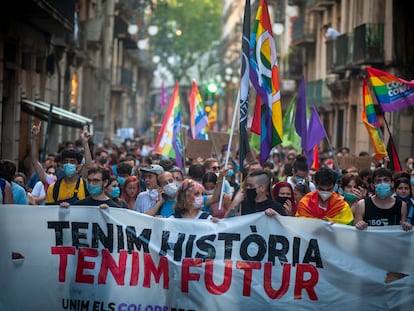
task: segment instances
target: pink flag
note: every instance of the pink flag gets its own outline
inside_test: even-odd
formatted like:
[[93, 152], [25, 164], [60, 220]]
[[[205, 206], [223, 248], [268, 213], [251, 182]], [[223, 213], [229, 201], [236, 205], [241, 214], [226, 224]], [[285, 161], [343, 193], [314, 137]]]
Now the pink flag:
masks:
[[165, 86], [164, 82], [163, 80], [160, 90], [160, 96], [159, 107], [161, 111], [168, 102], [168, 92], [166, 87]]

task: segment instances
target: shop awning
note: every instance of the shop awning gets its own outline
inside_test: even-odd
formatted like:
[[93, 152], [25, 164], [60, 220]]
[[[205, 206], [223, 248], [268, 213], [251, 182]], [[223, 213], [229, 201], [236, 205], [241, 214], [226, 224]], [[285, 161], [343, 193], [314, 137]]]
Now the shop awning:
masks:
[[92, 126], [93, 120], [78, 114], [74, 113], [70, 111], [42, 101], [33, 101], [26, 99], [21, 99], [21, 110], [31, 115], [33, 115], [45, 121], [49, 121], [49, 112], [51, 112], [51, 123], [53, 123], [72, 127], [81, 128], [86, 125]]

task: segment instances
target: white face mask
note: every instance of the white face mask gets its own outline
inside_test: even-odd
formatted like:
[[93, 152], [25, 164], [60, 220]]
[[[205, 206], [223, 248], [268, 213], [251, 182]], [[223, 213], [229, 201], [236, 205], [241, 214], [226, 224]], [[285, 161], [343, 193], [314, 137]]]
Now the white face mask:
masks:
[[203, 196], [198, 196], [197, 198], [196, 196], [193, 204], [193, 207], [196, 209], [200, 209], [202, 208], [204, 204], [204, 200]]
[[212, 195], [214, 193], [214, 189], [210, 189], [212, 190], [205, 190], [205, 194], [208, 195]]
[[176, 195], [178, 188], [176, 184], [174, 183], [169, 183], [163, 187], [163, 189], [165, 193], [168, 197], [174, 197]]
[[153, 189], [149, 190], [149, 196], [151, 200], [156, 200], [158, 197], [158, 191], [156, 189]]
[[331, 196], [333, 192], [329, 191], [318, 191], [320, 197], [323, 201], [327, 201]]

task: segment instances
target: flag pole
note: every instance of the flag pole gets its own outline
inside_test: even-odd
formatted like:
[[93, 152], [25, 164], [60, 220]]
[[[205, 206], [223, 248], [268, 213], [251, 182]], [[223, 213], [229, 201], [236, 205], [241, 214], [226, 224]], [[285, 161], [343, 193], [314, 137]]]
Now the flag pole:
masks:
[[338, 160], [337, 159], [336, 155], [334, 151], [334, 149], [328, 136], [329, 135], [325, 135], [325, 138], [328, 144], [330, 151], [331, 149], [332, 154], [335, 164], [338, 169], [339, 174], [341, 171]]
[[[238, 92], [237, 99], [235, 105], [230, 133], [229, 142], [227, 148], [227, 153], [226, 155], [224, 168], [227, 169], [229, 159], [231, 151], [232, 141], [234, 133], [234, 129], [236, 121], [236, 118], [239, 106], [240, 98], [240, 92]], [[222, 206], [223, 197], [224, 183], [222, 181], [222, 185], [220, 195], [219, 206], [219, 210], [221, 210]], [[223, 181], [224, 181], [225, 176], [223, 176]]]

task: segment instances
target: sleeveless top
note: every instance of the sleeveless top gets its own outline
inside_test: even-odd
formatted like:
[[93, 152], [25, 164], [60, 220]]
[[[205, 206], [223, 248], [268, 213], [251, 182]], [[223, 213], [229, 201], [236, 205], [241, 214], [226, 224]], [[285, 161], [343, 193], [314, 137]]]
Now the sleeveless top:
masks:
[[369, 226], [379, 226], [398, 225], [400, 224], [401, 216], [401, 210], [402, 202], [399, 200], [395, 200], [395, 204], [391, 208], [387, 209], [381, 209], [376, 206], [372, 200], [370, 196], [364, 199], [365, 203], [365, 212], [363, 220], [369, 224]]

